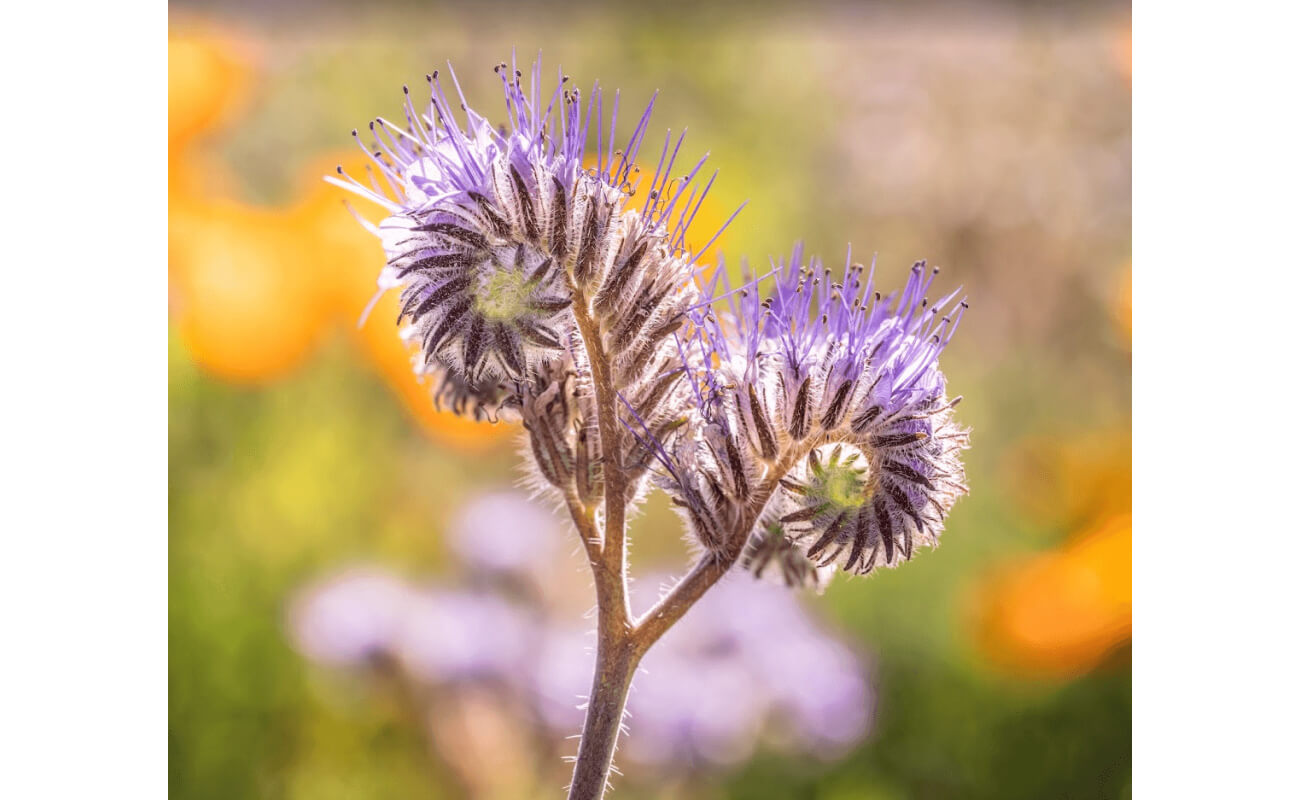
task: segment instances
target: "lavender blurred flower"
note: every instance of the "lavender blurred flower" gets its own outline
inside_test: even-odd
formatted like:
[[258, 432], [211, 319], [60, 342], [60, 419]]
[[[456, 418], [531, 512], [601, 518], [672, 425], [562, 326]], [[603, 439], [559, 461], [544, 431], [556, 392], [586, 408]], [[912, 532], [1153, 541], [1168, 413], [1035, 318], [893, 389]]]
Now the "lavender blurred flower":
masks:
[[[826, 759], [833, 759], [862, 739], [869, 726], [873, 704], [862, 661], [851, 650], [816, 624], [792, 594], [779, 587], [744, 576], [720, 583], [644, 660], [629, 702], [629, 758], [645, 766], [721, 767], [746, 760], [764, 743]], [[527, 609], [499, 594], [415, 585], [375, 568], [353, 568], [305, 588], [293, 605], [289, 628], [296, 645], [309, 659], [332, 666], [368, 667], [383, 658], [419, 685], [456, 687], [486, 679], [506, 686], [529, 705], [548, 732], [562, 738], [583, 721], [578, 700], [586, 690], [594, 658], [591, 633], [570, 627], [566, 609], [554, 607], [547, 592], [535, 596], [545, 605]], [[560, 531], [546, 513], [517, 492], [490, 492], [472, 499], [456, 516], [453, 551], [464, 559], [471, 580], [485, 572], [515, 576], [531, 562], [554, 570], [560, 550]], [[527, 552], [501, 559], [497, 547], [479, 547], [526, 530]], [[653, 600], [657, 579], [639, 582], [634, 597], [642, 606]]]
[[530, 658], [537, 627], [531, 615], [494, 594], [437, 589], [420, 591], [414, 598], [404, 618], [398, 648], [400, 660], [411, 673], [433, 683], [486, 679], [511, 683]]
[[[746, 760], [765, 739], [797, 752], [832, 760], [862, 739], [869, 727], [873, 707], [863, 665], [851, 650], [818, 627], [787, 590], [751, 579], [739, 578], [722, 582], [646, 656], [629, 696], [627, 753], [632, 760], [646, 765], [724, 766]], [[592, 667], [591, 639], [577, 631], [556, 629], [547, 636], [539, 655], [534, 688], [543, 720], [558, 733], [568, 731], [582, 721], [582, 711], [574, 707], [573, 698], [585, 691]]]
[[559, 520], [549, 511], [520, 492], [499, 491], [479, 494], [470, 499], [453, 514], [448, 529], [451, 548], [463, 563], [473, 571], [487, 575], [500, 574], [534, 581], [539, 589], [545, 590], [546, 577], [554, 574], [563, 539]]
[[414, 677], [431, 684], [471, 680], [509, 681], [519, 672], [531, 649], [535, 628], [528, 614], [492, 594], [434, 588], [420, 589], [376, 568], [351, 569], [306, 588], [294, 603], [290, 617], [290, 631], [296, 645], [308, 658], [330, 666], [367, 667], [381, 659], [393, 661]]
[[410, 589], [404, 582], [389, 573], [373, 568], [353, 568], [314, 584], [301, 591], [291, 606], [289, 624], [290, 632], [297, 648], [310, 659], [333, 666], [363, 666], [371, 659], [392, 649], [400, 631], [410, 597]]

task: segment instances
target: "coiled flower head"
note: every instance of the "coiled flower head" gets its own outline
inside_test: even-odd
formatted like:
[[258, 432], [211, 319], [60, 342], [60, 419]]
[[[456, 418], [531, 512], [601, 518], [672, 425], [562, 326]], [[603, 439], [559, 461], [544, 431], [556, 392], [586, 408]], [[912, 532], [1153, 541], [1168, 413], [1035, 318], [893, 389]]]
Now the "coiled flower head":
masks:
[[[495, 67], [504, 94], [507, 124], [497, 128], [468, 106], [453, 72], [448, 68], [464, 121], [456, 116], [437, 72], [428, 76], [430, 100], [421, 112], [406, 89], [404, 125], [378, 119], [369, 125], [374, 141], [362, 146], [374, 164], [369, 187], [342, 173], [330, 180], [383, 206], [390, 215], [377, 227], [388, 259], [379, 281], [381, 289], [399, 288], [404, 335], [418, 348], [416, 370], [436, 376], [438, 394], [454, 410], [490, 417], [503, 403], [502, 392], [531, 379], [544, 364], [564, 360], [574, 336], [573, 303], [582, 301], [599, 320], [612, 356], [635, 373], [652, 366], [670, 329], [666, 327], [695, 302], [694, 257], [687, 249], [686, 232], [713, 180], [700, 191], [694, 180], [705, 159], [683, 176], [670, 177], [682, 140], [667, 140], [643, 202], [633, 201], [641, 181], [635, 160], [644, 139], [654, 100], [641, 116], [624, 150], [614, 150], [618, 95], [606, 132], [602, 94], [597, 86], [588, 100], [561, 74], [549, 96], [542, 94], [540, 58], [525, 90], [520, 71], [503, 63]], [[595, 113], [595, 166], [583, 167]]]
[[927, 295], [939, 270], [915, 263], [903, 291], [882, 296], [874, 287], [874, 273], [848, 259], [840, 277], [814, 260], [805, 264], [799, 247], [788, 261], [774, 265], [772, 286], [764, 292], [758, 279], [731, 291], [721, 269], [703, 304], [692, 313], [692, 330], [686, 337], [683, 359], [697, 389], [698, 424], [667, 442], [643, 438], [667, 470], [667, 484], [704, 547], [722, 549], [735, 546], [728, 533], [752, 519], [746, 561], [756, 570], [780, 559], [783, 574], [819, 583], [818, 567], [834, 566], [861, 574], [911, 558], [917, 541], [936, 545], [943, 521], [958, 495], [967, 492], [959, 452], [968, 445], [968, 434], [951, 419], [958, 398], [949, 401], [937, 358], [950, 341], [967, 306], [955, 292], [932, 303]]

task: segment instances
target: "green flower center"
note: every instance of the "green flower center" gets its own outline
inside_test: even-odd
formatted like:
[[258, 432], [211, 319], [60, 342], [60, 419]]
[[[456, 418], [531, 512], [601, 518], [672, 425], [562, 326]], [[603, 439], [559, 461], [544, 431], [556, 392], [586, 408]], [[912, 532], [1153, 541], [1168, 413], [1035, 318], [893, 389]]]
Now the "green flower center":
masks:
[[505, 270], [495, 270], [483, 285], [474, 300], [475, 310], [483, 317], [491, 321], [506, 322], [518, 319], [529, 313], [532, 287], [523, 271]]
[[842, 447], [838, 446], [832, 449], [822, 449], [817, 452], [822, 456], [810, 464], [811, 469], [806, 481], [806, 494], [812, 505], [825, 505], [829, 513], [836, 514], [862, 507], [868, 500], [868, 470], [860, 453], [853, 451], [846, 453]]
[[824, 501], [831, 503], [838, 511], [859, 507], [865, 501], [864, 494], [865, 482], [858, 471], [843, 465], [838, 465], [827, 470], [820, 487]]

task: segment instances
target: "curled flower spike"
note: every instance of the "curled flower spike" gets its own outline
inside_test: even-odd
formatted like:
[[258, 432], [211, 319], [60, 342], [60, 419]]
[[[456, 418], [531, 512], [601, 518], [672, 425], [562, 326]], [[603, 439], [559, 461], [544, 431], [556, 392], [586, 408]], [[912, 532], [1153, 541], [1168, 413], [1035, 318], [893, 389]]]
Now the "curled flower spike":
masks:
[[[531, 380], [542, 363], [565, 359], [576, 302], [599, 321], [607, 350], [626, 380], [664, 366], [663, 343], [698, 297], [692, 281], [695, 257], [687, 250], [686, 233], [713, 180], [700, 189], [696, 181], [704, 158], [683, 176], [671, 176], [685, 135], [667, 139], [647, 189], [635, 161], [646, 136], [653, 100], [638, 120], [624, 149], [614, 150], [618, 95], [605, 131], [602, 91], [594, 86], [589, 100], [562, 75], [545, 95], [539, 59], [526, 89], [521, 71], [502, 63], [493, 68], [501, 80], [507, 124], [497, 128], [468, 106], [449, 65], [461, 122], [437, 72], [428, 76], [429, 99], [421, 110], [406, 89], [404, 125], [377, 118], [368, 126], [374, 141], [361, 145], [373, 163], [367, 185], [345, 174], [327, 179], [383, 206], [391, 215], [377, 227], [389, 260], [379, 279], [381, 289], [400, 289], [407, 339], [418, 347], [417, 371], [452, 376], [458, 402], [449, 405], [478, 414], [497, 404], [500, 385]], [[594, 111], [595, 167], [583, 168], [584, 154], [591, 142]], [[485, 395], [478, 404], [463, 396], [480, 390]]]
[[[968, 434], [952, 420], [952, 409], [961, 398], [947, 399], [937, 357], [950, 341], [967, 305], [953, 293], [931, 304], [927, 294], [938, 271], [916, 263], [902, 292], [883, 296], [874, 289], [874, 271], [849, 261], [838, 277], [814, 259], [805, 265], [798, 247], [788, 262], [775, 265], [773, 285], [764, 292], [754, 279], [733, 290], [715, 279], [707, 301], [692, 311], [683, 364], [697, 389], [698, 425], [657, 449], [668, 472], [667, 483], [705, 548], [731, 547], [724, 532], [736, 519], [755, 518], [753, 502], [779, 512], [775, 522], [751, 533], [751, 551], [778, 550], [775, 530], [816, 566], [836, 565], [844, 571], [863, 574], [910, 559], [918, 542], [936, 545], [945, 517], [958, 496], [967, 492], [959, 452], [968, 445]], [[755, 489], [766, 481], [780, 485], [776, 498]]]

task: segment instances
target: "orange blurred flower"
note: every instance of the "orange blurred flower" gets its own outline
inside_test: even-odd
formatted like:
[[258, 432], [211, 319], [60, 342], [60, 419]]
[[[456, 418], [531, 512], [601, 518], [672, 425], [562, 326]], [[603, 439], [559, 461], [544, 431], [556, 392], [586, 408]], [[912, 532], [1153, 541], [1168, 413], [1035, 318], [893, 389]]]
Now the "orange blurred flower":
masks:
[[[376, 277], [383, 257], [377, 241], [346, 212], [340, 193], [324, 184], [319, 176], [334, 169], [338, 160], [323, 161], [302, 184], [297, 201], [285, 207], [260, 208], [223, 197], [230, 182], [224, 170], [206, 160], [198, 141], [233, 117], [243, 104], [254, 71], [249, 42], [205, 29], [169, 35], [169, 311], [184, 344], [199, 365], [226, 381], [257, 382], [278, 378], [303, 361], [332, 326], [341, 322], [425, 431], [436, 439], [465, 450], [491, 446], [514, 429], [510, 426], [478, 424], [434, 408], [428, 389], [414, 374], [409, 355], [396, 330], [397, 298], [391, 292], [378, 300], [367, 323], [358, 329], [357, 322], [376, 291]], [[344, 162], [358, 160], [353, 153]]]
[[1110, 307], [1111, 316], [1117, 331], [1125, 340], [1131, 342], [1132, 336], [1132, 268], [1131, 263], [1115, 279]]
[[1070, 438], [1040, 436], [1023, 439], [1008, 450], [1001, 464], [1001, 484], [1009, 489], [1013, 500], [1031, 523], [1044, 528], [1079, 528], [1091, 521], [1131, 509], [1132, 485], [1132, 449], [1130, 431], [1120, 430], [1087, 433]]
[[1071, 677], [1092, 668], [1132, 636], [1132, 544], [1131, 517], [1119, 514], [1063, 549], [1004, 566], [986, 579], [974, 595], [977, 635], [982, 648], [996, 663], [1017, 673], [1049, 677]]
[[168, 47], [169, 88], [168, 99], [169, 140], [173, 143], [187, 144], [199, 135], [217, 126], [221, 120], [230, 118], [244, 98], [251, 73], [251, 48], [245, 43], [230, 35], [217, 32], [209, 26], [190, 32], [169, 32]]
[[232, 119], [245, 100], [253, 69], [250, 44], [238, 38], [206, 28], [169, 33], [169, 311], [184, 343], [199, 364], [220, 377], [244, 383], [278, 376], [299, 363], [319, 338], [325, 315], [309, 271], [311, 264], [299, 243], [292, 216], [279, 209], [261, 209], [218, 198], [230, 182], [224, 171], [206, 159], [196, 143], [206, 134]]
[[982, 581], [974, 596], [977, 639], [993, 661], [1018, 673], [1063, 678], [1087, 671], [1131, 636], [1132, 559], [1131, 552], [1131, 434], [1124, 430], [1089, 434], [1068, 439], [1037, 437], [1024, 440], [1010, 451], [1003, 462], [1003, 482], [1029, 521], [1044, 528], [1070, 528], [1087, 532], [1058, 550], [999, 566]]
[[279, 210], [258, 209], [231, 202], [186, 200], [172, 203], [169, 223], [170, 313], [184, 343], [199, 364], [222, 378], [242, 382], [259, 381], [279, 376], [302, 361], [320, 337], [329, 310], [318, 290], [315, 271], [321, 267], [303, 245], [303, 229], [293, 224], [293, 215]]
[[197, 153], [195, 144], [202, 136], [234, 118], [246, 102], [253, 69], [253, 46], [241, 38], [206, 27], [183, 32], [168, 32], [168, 97], [169, 187], [171, 195], [200, 192], [210, 195], [214, 184], [228, 186], [229, 182], [224, 173]]
[[1131, 79], [1132, 75], [1132, 36], [1131, 19], [1126, 18], [1123, 22], [1116, 26], [1112, 35], [1110, 45], [1110, 54], [1115, 67]]

